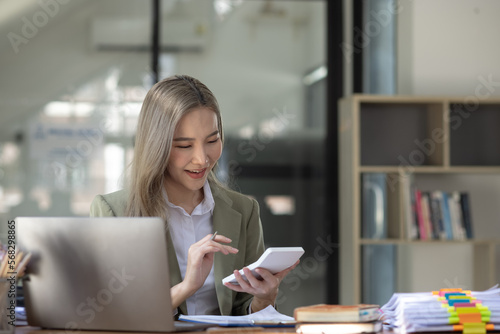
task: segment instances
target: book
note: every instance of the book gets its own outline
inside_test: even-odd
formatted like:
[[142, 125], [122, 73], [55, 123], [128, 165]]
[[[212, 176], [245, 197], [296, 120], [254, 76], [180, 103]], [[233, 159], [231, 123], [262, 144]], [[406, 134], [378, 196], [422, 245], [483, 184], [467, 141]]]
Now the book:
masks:
[[297, 322], [368, 322], [376, 320], [380, 317], [379, 305], [371, 304], [345, 305], [323, 304], [317, 304], [315, 305], [307, 306], [295, 308], [294, 313], [294, 317]]
[[460, 194], [458, 191], [454, 191], [448, 196], [449, 203], [450, 213], [453, 230], [454, 240], [465, 240], [465, 230], [463, 226], [463, 222], [462, 217], [460, 199]]
[[437, 232], [437, 239], [444, 240], [447, 238], [446, 229], [444, 224], [443, 213], [443, 209], [441, 204], [442, 200], [441, 191], [431, 191], [431, 204], [432, 210], [433, 224], [435, 224]]
[[414, 240], [418, 239], [418, 229], [416, 213], [415, 202], [415, 192], [414, 179], [413, 174], [409, 173], [404, 175], [401, 181], [403, 184], [404, 206], [404, 210], [406, 231], [406, 235], [409, 240]]
[[460, 194], [460, 198], [462, 213], [463, 224], [465, 229], [467, 239], [472, 239], [473, 235], [472, 220], [468, 193], [464, 192]]
[[449, 207], [448, 196], [447, 192], [439, 191], [441, 200], [441, 204], [443, 221], [445, 227], [446, 235], [447, 240], [452, 240], [454, 239], [453, 230]]
[[428, 238], [425, 225], [425, 222], [421, 205], [422, 202], [421, 197], [422, 192], [418, 189], [415, 189], [415, 205], [416, 209], [419, 234], [420, 241], [421, 240], [427, 240]]
[[367, 333], [372, 333], [381, 332], [383, 327], [381, 321], [371, 321], [373, 322], [353, 323], [302, 323], [296, 325], [296, 333], [301, 334], [330, 334], [328, 333], [337, 334], [344, 334]]
[[430, 198], [430, 194], [427, 192], [422, 192], [421, 195], [421, 205], [422, 215], [424, 223], [424, 226], [426, 233], [428, 239], [434, 239], [434, 233], [433, 226], [431, 218]]

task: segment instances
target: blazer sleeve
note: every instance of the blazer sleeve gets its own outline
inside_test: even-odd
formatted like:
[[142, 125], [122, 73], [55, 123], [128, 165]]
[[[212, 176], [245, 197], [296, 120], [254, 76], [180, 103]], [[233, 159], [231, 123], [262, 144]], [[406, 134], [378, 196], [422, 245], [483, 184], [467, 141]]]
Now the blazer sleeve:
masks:
[[93, 217], [115, 217], [116, 215], [109, 204], [106, 200], [102, 195], [97, 195], [92, 202], [90, 208], [90, 216]]
[[[265, 249], [262, 226], [260, 218], [260, 212], [258, 202], [254, 199], [252, 199], [252, 204], [253, 206], [251, 214], [246, 225], [246, 256], [245, 263], [250, 264], [258, 260], [258, 259], [263, 253]], [[254, 296], [244, 293], [238, 293], [234, 301], [232, 311], [233, 315], [245, 315], [249, 313], [249, 308]]]

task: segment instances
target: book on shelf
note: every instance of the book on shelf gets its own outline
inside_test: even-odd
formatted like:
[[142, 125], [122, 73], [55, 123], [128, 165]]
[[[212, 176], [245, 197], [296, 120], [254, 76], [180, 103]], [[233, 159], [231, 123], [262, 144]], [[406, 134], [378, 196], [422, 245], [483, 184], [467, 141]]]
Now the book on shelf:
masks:
[[431, 199], [432, 203], [431, 207], [432, 213], [432, 223], [436, 232], [435, 239], [444, 240], [448, 239], [447, 228], [446, 224], [443, 203], [443, 197], [441, 191], [435, 190], [431, 192]]
[[422, 192], [421, 195], [421, 206], [423, 221], [423, 227], [425, 230], [425, 234], [429, 240], [434, 239], [434, 235], [433, 226], [431, 218], [430, 198], [430, 194], [427, 192]]
[[368, 333], [374, 333], [381, 332], [383, 328], [381, 321], [371, 321], [373, 322], [355, 323], [357, 322], [351, 323], [301, 323], [296, 325], [296, 333], [301, 334], [345, 334]]
[[431, 219], [433, 227], [434, 234], [434, 238], [444, 240], [446, 237], [442, 213], [442, 208], [440, 202], [439, 196], [434, 192], [430, 192], [431, 212]]
[[403, 186], [404, 188], [404, 215], [406, 222], [407, 238], [411, 240], [464, 240], [473, 238], [472, 223], [469, 194], [466, 192], [454, 191], [449, 193], [441, 190], [424, 191], [415, 187], [409, 182]]
[[461, 193], [460, 194], [460, 200], [462, 212], [463, 225], [468, 239], [472, 239], [473, 237], [472, 220], [470, 206], [469, 198], [469, 194], [465, 192]]
[[330, 323], [341, 322], [368, 322], [377, 320], [380, 316], [380, 309], [379, 305], [371, 304], [345, 305], [323, 304], [314, 305], [299, 307], [294, 309], [294, 317], [297, 322], [313, 322], [322, 323], [326, 322]]
[[445, 228], [446, 238], [448, 240], [453, 240], [454, 238], [453, 230], [452, 225], [450, 214], [448, 199], [448, 196], [446, 192], [442, 191], [437, 191], [440, 197], [440, 202], [442, 210], [442, 212], [443, 224]]
[[418, 221], [416, 208], [415, 205], [415, 195], [414, 178], [412, 173], [407, 173], [400, 179], [403, 184], [403, 191], [405, 223], [406, 235], [409, 240], [415, 240], [419, 238], [418, 227], [417, 221]]
[[451, 219], [453, 226], [453, 232], [455, 239], [460, 240], [464, 240], [467, 238], [463, 220], [462, 210], [460, 200], [461, 194], [457, 191], [453, 191], [449, 197], [449, 203]]
[[415, 189], [415, 206], [417, 214], [417, 220], [419, 235], [420, 240], [427, 240], [428, 238], [427, 231], [425, 226], [425, 222], [422, 207], [422, 201], [421, 197], [422, 193], [419, 189]]

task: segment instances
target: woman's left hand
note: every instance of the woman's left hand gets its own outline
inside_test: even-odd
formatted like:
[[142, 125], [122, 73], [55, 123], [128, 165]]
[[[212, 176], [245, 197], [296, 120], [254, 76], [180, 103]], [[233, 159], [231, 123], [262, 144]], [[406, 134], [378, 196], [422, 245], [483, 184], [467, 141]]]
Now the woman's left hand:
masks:
[[256, 278], [247, 267], [242, 268], [247, 280], [244, 279], [237, 269], [234, 272], [235, 278], [239, 284], [225, 283], [225, 286], [232, 290], [239, 292], [245, 292], [254, 296], [251, 306], [252, 306], [252, 313], [260, 310], [270, 305], [274, 305], [278, 293], [278, 289], [281, 282], [286, 275], [297, 266], [300, 261], [297, 261], [294, 265], [275, 274], [273, 274], [269, 271], [263, 268], [257, 268], [255, 271], [261, 276], [261, 280]]

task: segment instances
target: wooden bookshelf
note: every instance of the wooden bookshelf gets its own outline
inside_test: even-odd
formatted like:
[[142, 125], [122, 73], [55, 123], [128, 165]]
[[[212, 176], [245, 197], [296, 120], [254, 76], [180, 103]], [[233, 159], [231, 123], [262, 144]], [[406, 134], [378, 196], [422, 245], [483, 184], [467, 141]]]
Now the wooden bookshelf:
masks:
[[[454, 260], [461, 266], [470, 267], [472, 284], [468, 288], [478, 290], [489, 288], [500, 281], [497, 264], [500, 252], [500, 100], [481, 100], [468, 97], [430, 97], [355, 95], [339, 100], [340, 200], [340, 246], [341, 304], [353, 304], [371, 301], [363, 300], [362, 289], [366, 275], [362, 272], [362, 247], [394, 246], [396, 254], [394, 269], [396, 286], [394, 292], [412, 289], [409, 279], [418, 280], [409, 268], [412, 264], [403, 262], [434, 247], [441, 250], [469, 248], [472, 255]], [[419, 187], [452, 192], [457, 190], [470, 192], [472, 219], [475, 235], [474, 239], [462, 241], [450, 240], [410, 240], [408, 236], [403, 195], [405, 189], [403, 180], [408, 173], [412, 175]], [[387, 190], [387, 237], [380, 239], [362, 238], [362, 176], [367, 173], [385, 173], [391, 181], [391, 190]], [[449, 261], [449, 256], [440, 251], [435, 256], [434, 260]], [[459, 281], [460, 277], [450, 277], [449, 281]], [[421, 275], [432, 275], [433, 268], [429, 268], [429, 272]], [[470, 254], [465, 250], [458, 253]]]

